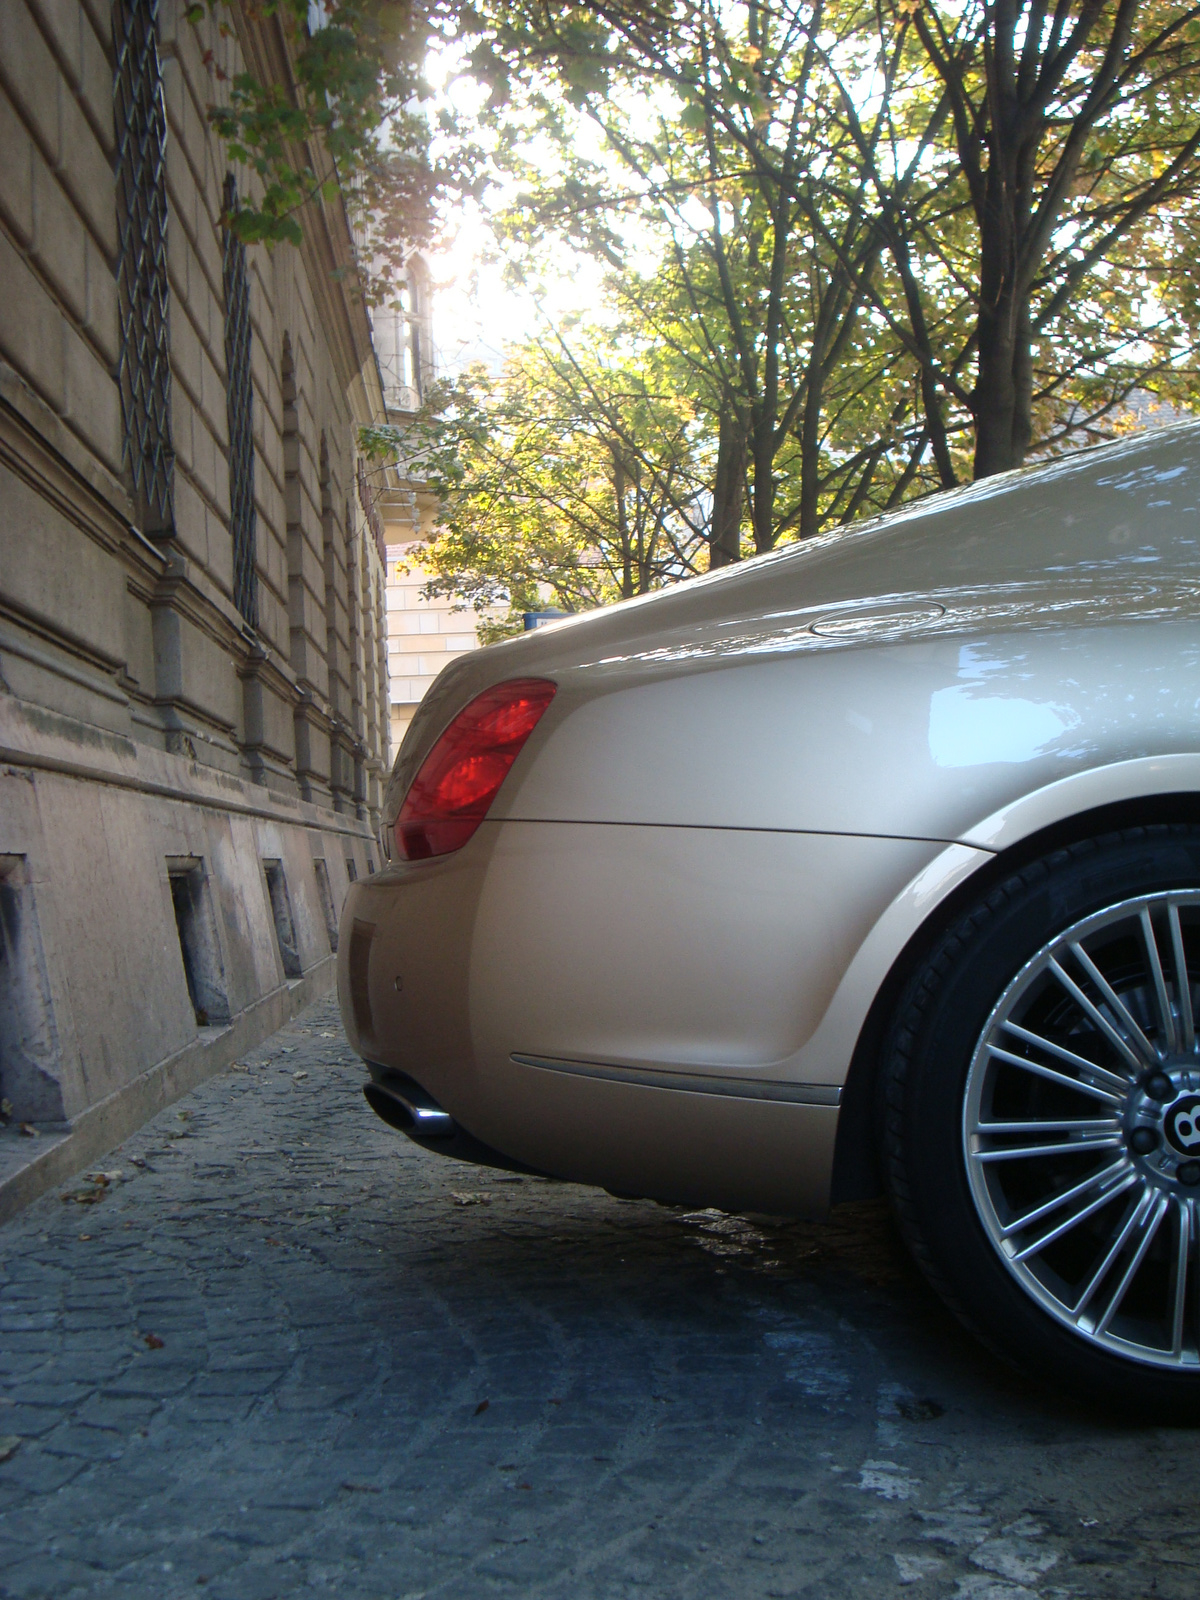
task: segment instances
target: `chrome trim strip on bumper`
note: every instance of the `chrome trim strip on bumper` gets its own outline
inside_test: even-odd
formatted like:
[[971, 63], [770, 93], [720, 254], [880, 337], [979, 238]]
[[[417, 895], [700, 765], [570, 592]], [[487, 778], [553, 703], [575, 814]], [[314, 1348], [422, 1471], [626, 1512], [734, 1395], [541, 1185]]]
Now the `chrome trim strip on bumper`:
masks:
[[514, 1063], [547, 1071], [605, 1081], [748, 1100], [762, 1100], [819, 1106], [839, 1106], [842, 1091], [840, 1086], [739, 1078], [571, 1060], [564, 1060], [514, 1053], [509, 1057]]

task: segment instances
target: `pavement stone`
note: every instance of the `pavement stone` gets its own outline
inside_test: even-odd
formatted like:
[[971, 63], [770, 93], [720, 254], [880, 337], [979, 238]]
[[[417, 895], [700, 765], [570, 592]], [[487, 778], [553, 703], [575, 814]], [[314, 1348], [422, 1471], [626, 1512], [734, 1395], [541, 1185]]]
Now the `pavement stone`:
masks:
[[1, 1600], [276, 1600], [309, 1595], [344, 1600], [819, 1600], [907, 1594], [922, 1600], [1192, 1600], [1200, 1590], [1200, 1437], [1187, 1431], [1122, 1426], [1059, 1401], [999, 1368], [948, 1317], [911, 1268], [879, 1203], [843, 1207], [823, 1226], [664, 1208], [569, 1185], [470, 1168], [423, 1152], [376, 1121], [360, 1096], [362, 1077], [329, 1001], [318, 1003], [237, 1066], [166, 1111], [95, 1167], [106, 1186], [80, 1175], [0, 1229], [0, 1435], [22, 1441], [0, 1468]]

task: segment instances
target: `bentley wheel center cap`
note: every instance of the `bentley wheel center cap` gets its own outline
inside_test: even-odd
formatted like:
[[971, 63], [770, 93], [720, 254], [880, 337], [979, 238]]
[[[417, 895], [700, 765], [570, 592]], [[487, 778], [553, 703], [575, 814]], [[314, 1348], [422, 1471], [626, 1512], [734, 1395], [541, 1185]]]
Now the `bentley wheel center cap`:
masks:
[[1171, 1148], [1181, 1156], [1190, 1157], [1200, 1156], [1200, 1093], [1187, 1093], [1176, 1099], [1165, 1111], [1163, 1125], [1165, 1136]]

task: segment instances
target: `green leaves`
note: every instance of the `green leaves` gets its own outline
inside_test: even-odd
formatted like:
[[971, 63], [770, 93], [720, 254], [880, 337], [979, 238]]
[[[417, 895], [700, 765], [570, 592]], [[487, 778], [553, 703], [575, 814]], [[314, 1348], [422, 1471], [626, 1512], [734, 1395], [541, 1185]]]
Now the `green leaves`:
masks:
[[512, 270], [532, 280], [557, 251], [583, 252], [612, 267], [609, 300], [646, 347], [677, 364], [675, 381], [711, 431], [733, 415], [744, 420], [746, 512], [758, 550], [919, 494], [1129, 425], [1126, 398], [1141, 388], [1177, 398], [1197, 395], [1200, 328], [1194, 259], [1200, 228], [1200, 2], [1188, 0], [1067, 0], [1055, 10], [1028, 0], [1003, 8], [980, 1], [781, 0], [770, 7], [690, 0], [660, 6], [609, 1], [498, 0], [472, 7], [470, 24], [505, 95], [488, 111], [499, 163], [523, 191], [499, 227]]
[[919, 293], [931, 300], [922, 280], [938, 269], [971, 318], [962, 342], [940, 350], [922, 335], [925, 358], [948, 374], [973, 370], [974, 384], [947, 385], [950, 399], [968, 411], [976, 440], [972, 470], [978, 476], [1019, 464], [1030, 449], [1057, 448], [1127, 426], [1126, 398], [1139, 389], [1177, 388], [1195, 370], [1198, 330], [1179, 289], [1192, 276], [1186, 240], [1200, 199], [1200, 8], [1181, 0], [1113, 0], [1060, 7], [1053, 20], [1031, 3], [1000, 9], [975, 0], [953, 9], [925, 0], [904, 35], [916, 74], [907, 100], [940, 96], [949, 114], [930, 150], [930, 170], [941, 175], [899, 217]]
[[[708, 439], [709, 494], [715, 493], [715, 441], [723, 424], [743, 482], [721, 502], [748, 523], [749, 548], [761, 550], [939, 482], [928, 453], [917, 364], [893, 323], [906, 315], [903, 293], [886, 271], [885, 210], [904, 181], [896, 168], [876, 185], [842, 113], [842, 73], [874, 74], [880, 45], [873, 9], [853, 4], [783, 7], [734, 9], [700, 0], [654, 11], [606, 2], [578, 8], [520, 2], [487, 8], [487, 54], [503, 63], [512, 87], [508, 110], [495, 118], [507, 171], [520, 173], [521, 197], [498, 224], [511, 269], [533, 277], [565, 247], [611, 265], [609, 303], [641, 351], [654, 353], [660, 383], [694, 409], [696, 434]], [[567, 19], [582, 11], [595, 19], [588, 48], [604, 89], [589, 86], [567, 41]], [[553, 152], [540, 162], [525, 154], [530, 128]], [[887, 130], [887, 107], [880, 105], [865, 142]], [[892, 135], [896, 146], [912, 135], [903, 128]], [[721, 543], [737, 547], [736, 528]]]
[[380, 459], [394, 453], [428, 482], [441, 501], [441, 529], [418, 557], [432, 576], [428, 590], [489, 611], [486, 638], [520, 630], [522, 612], [550, 604], [573, 612], [639, 593], [703, 567], [705, 492], [710, 442], [696, 426], [695, 409], [658, 386], [655, 357], [645, 349], [627, 349], [624, 360], [613, 355], [605, 335], [594, 330], [578, 335], [569, 349], [561, 342], [535, 343], [516, 348], [500, 380], [494, 380], [481, 368], [435, 386], [419, 414], [401, 427], [364, 432], [362, 447]]
[[[421, 69], [429, 22], [408, 0], [328, 0], [322, 25], [309, 29], [307, 0], [261, 0], [247, 13], [250, 27], [281, 32], [291, 70], [288, 82], [264, 82], [248, 70], [236, 74], [208, 108], [209, 119], [233, 162], [249, 167], [259, 181], [244, 194], [239, 212], [225, 221], [244, 242], [273, 244], [301, 241], [301, 212], [312, 202], [335, 195], [340, 181], [369, 241], [380, 223], [389, 231], [393, 245], [380, 251], [388, 258], [399, 235], [406, 249], [430, 235], [435, 201], [448, 173], [435, 169], [429, 158], [429, 128], [425, 117], [411, 108], [425, 93]], [[231, 31], [222, 18], [231, 0], [190, 5], [184, 15], [204, 39]], [[225, 80], [210, 46], [204, 53], [217, 89]]]

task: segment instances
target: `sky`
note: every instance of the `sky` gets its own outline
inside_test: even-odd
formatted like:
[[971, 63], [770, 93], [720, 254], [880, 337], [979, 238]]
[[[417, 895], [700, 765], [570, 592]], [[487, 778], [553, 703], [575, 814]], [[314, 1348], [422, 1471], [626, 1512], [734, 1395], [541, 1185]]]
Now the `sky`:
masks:
[[[550, 326], [581, 314], [599, 312], [603, 298], [603, 267], [595, 260], [563, 250], [561, 259], [542, 262], [537, 292], [506, 283], [504, 266], [489, 217], [515, 194], [497, 187], [481, 204], [471, 203], [454, 214], [440, 247], [426, 254], [435, 287], [433, 311], [435, 360], [439, 374], [451, 375], [476, 361], [499, 373], [506, 343], [525, 342]], [[460, 72], [461, 60], [450, 46], [428, 59], [425, 73], [435, 92], [430, 111], [447, 106], [468, 120], [483, 103], [488, 90]], [[556, 157], [548, 146], [544, 156], [551, 165]]]
[[530, 339], [548, 326], [597, 307], [602, 295], [602, 271], [597, 263], [574, 257], [562, 262], [563, 271], [548, 273], [537, 294], [506, 284], [486, 209], [474, 205], [457, 217], [447, 246], [427, 255], [434, 283], [433, 322], [436, 367], [440, 375], [450, 375], [477, 361], [498, 373], [502, 365], [505, 343]]

